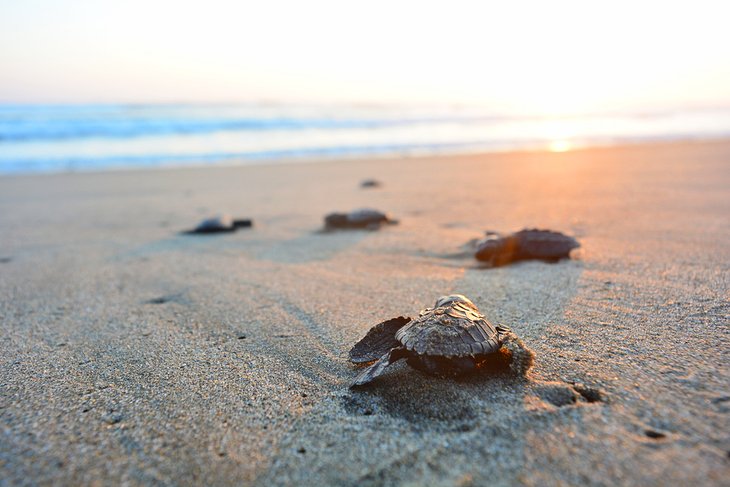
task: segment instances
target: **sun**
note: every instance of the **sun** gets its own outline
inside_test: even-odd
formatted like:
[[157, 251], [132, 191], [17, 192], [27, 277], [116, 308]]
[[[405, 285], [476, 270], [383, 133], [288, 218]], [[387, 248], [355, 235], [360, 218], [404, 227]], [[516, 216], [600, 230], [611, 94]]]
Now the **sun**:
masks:
[[568, 140], [554, 140], [550, 142], [548, 147], [551, 152], [567, 152], [573, 148], [573, 144]]

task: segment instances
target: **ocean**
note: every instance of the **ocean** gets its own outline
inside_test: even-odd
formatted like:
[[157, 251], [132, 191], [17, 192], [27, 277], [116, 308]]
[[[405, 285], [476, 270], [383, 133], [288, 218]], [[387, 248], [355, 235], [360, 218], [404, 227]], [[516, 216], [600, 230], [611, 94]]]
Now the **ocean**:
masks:
[[554, 118], [500, 115], [482, 109], [461, 106], [425, 107], [382, 105], [326, 105], [250, 103], [246, 104], [171, 104], [149, 105], [101, 104], [79, 105], [0, 105], [0, 174], [82, 171], [216, 164], [254, 164], [334, 158], [427, 155], [432, 154], [551, 149], [560, 151], [583, 147], [660, 140], [705, 139], [730, 136], [730, 108], [632, 113], [608, 113]]

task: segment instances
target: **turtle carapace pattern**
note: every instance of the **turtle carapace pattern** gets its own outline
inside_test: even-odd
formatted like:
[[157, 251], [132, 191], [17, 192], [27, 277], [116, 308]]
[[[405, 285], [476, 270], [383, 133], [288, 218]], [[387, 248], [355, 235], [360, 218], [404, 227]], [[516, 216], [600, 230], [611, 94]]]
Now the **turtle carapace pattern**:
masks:
[[361, 229], [378, 230], [382, 225], [389, 224], [396, 224], [397, 222], [384, 213], [377, 210], [366, 208], [352, 211], [348, 213], [332, 213], [325, 216], [325, 230], [350, 229]]
[[492, 325], [479, 311], [472, 301], [463, 295], [456, 294], [440, 297], [433, 307], [422, 310], [417, 318], [398, 317], [381, 323], [372, 328], [365, 337], [353, 346], [349, 355], [351, 361], [357, 364], [373, 362], [361, 371], [352, 383], [351, 387], [361, 386], [370, 382], [382, 373], [391, 364], [400, 359], [406, 359], [409, 365], [426, 373], [439, 376], [455, 376], [476, 370], [491, 360], [506, 357], [513, 372], [524, 376], [532, 364], [533, 354], [506, 326]]
[[204, 234], [227, 233], [233, 232], [240, 228], [245, 228], [252, 227], [253, 223], [251, 219], [235, 219], [228, 215], [223, 215], [210, 218], [204, 220], [193, 229], [182, 233], [189, 234]]
[[569, 258], [571, 250], [580, 247], [579, 242], [574, 238], [555, 231], [535, 229], [525, 229], [505, 236], [489, 232], [487, 237], [476, 243], [475, 259], [485, 262], [493, 266], [502, 266], [513, 262], [532, 259], [554, 262], [564, 258]]

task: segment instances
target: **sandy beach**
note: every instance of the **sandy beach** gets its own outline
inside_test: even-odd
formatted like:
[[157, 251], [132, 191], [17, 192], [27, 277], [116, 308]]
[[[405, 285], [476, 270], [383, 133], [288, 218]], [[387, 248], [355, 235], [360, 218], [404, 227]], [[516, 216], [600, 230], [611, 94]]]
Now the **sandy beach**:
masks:
[[[651, 144], [555, 153], [532, 152], [435, 157], [5, 177], [0, 178], [0, 479], [2, 485], [589, 485], [730, 485], [730, 141]], [[442, 294], [467, 294], [492, 322], [508, 324], [536, 354], [535, 365], [526, 383], [506, 374], [480, 374], [458, 379], [434, 379], [399, 362], [367, 389], [347, 389], [358, 370], [347, 361], [348, 350], [373, 324], [398, 315], [412, 316]], [[513, 231], [526, 227], [552, 228], [577, 237], [583, 246], [570, 259], [555, 264], [528, 262], [492, 269], [480, 269], [472, 258], [447, 258], [486, 230]], [[325, 213], [370, 206], [390, 212], [401, 223], [376, 231], [319, 233]], [[203, 218], [221, 212], [254, 219], [254, 227], [226, 235], [204, 237], [178, 234]], [[361, 179], [382, 180], [382, 188], [360, 189]]]

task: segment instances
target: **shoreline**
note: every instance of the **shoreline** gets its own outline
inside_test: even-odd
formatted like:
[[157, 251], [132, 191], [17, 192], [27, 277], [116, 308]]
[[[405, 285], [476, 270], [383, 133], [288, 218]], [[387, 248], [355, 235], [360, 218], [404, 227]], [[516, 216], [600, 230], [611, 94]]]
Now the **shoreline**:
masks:
[[533, 147], [517, 147], [509, 148], [449, 150], [439, 151], [413, 149], [411, 154], [397, 153], [399, 151], [367, 154], [361, 153], [330, 155], [294, 156], [280, 158], [274, 157], [253, 157], [249, 159], [238, 156], [212, 158], [207, 162], [194, 161], [189, 163], [179, 163], [121, 166], [111, 166], [104, 168], [76, 169], [25, 172], [21, 171], [0, 172], [0, 178], [71, 174], [96, 174], [126, 172], [170, 171], [191, 169], [196, 170], [212, 168], [301, 165], [325, 163], [343, 163], [385, 160], [432, 159], [512, 154], [557, 153], [617, 149], [641, 146], [650, 146], [701, 144], [722, 144], [730, 139], [730, 134], [717, 136], [657, 137], [638, 138], [634, 141], [624, 140], [613, 142], [589, 142], [572, 145], [566, 150], [550, 150], [548, 142], [537, 144]]

